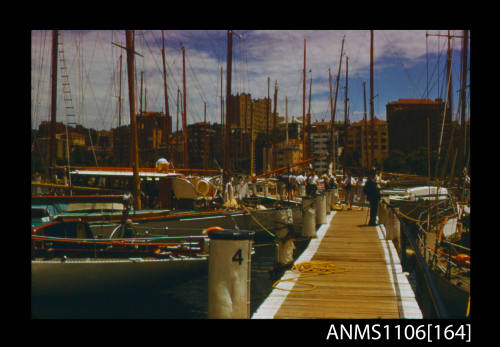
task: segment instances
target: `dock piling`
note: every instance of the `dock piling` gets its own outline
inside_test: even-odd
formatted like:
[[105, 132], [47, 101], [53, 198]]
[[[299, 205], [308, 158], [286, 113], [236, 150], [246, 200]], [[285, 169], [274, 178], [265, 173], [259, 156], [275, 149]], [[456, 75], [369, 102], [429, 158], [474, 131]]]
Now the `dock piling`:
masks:
[[316, 217], [316, 224], [320, 225], [321, 224], [325, 224], [326, 222], [326, 205], [325, 196], [322, 192], [322, 194], [317, 195], [315, 199]]
[[302, 214], [303, 218], [302, 225], [301, 236], [307, 238], [316, 238], [316, 212], [314, 204], [314, 198], [305, 196], [302, 199]]
[[208, 300], [208, 318], [221, 319], [232, 318], [248, 319], [250, 316], [251, 245], [255, 233], [250, 231], [243, 231], [235, 232], [223, 230], [209, 232], [210, 246], [209, 259]]

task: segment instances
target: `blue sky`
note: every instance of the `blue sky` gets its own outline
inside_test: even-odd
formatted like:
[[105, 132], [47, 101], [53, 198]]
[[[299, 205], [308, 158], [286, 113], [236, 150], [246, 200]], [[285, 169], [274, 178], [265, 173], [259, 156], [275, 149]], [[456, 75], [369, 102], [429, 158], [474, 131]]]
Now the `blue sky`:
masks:
[[[302, 78], [304, 38], [306, 42], [307, 95], [311, 76], [312, 80], [311, 114], [314, 120], [330, 120], [328, 69], [331, 69], [334, 89], [339, 62], [342, 38], [345, 37], [344, 52], [337, 104], [336, 120], [344, 120], [344, 108], [346, 56], [349, 57], [348, 92], [351, 123], [363, 119], [363, 93], [362, 82], [366, 81], [367, 111], [369, 117], [369, 70], [370, 30], [234, 30], [241, 38], [233, 37], [232, 94], [249, 93], [255, 98], [268, 97], [267, 78], [270, 77], [270, 95], [272, 99], [276, 80], [278, 85], [277, 111], [281, 116], [285, 116], [285, 96], [287, 96], [289, 117], [302, 117]], [[125, 46], [125, 30], [62, 30], [62, 39], [72, 95], [72, 102], [77, 114], [77, 122], [96, 129], [109, 129], [118, 126], [119, 55], [123, 52], [122, 91], [122, 124], [129, 124], [128, 92], [125, 51], [111, 44], [111, 41]], [[403, 98], [422, 98], [426, 96], [426, 85], [429, 78], [429, 98], [434, 99], [445, 95], [445, 65], [447, 44], [445, 37], [426, 37], [426, 33], [446, 35], [448, 30], [374, 30], [374, 109], [376, 118], [385, 119], [386, 103]], [[173, 127], [176, 127], [177, 87], [182, 91], [182, 55], [180, 45], [185, 46], [188, 123], [203, 121], [204, 103], [207, 103], [207, 119], [211, 122], [220, 122], [221, 66], [223, 70], [222, 95], [226, 93], [227, 30], [164, 30], [170, 112], [173, 117]], [[135, 47], [144, 57], [136, 56], [137, 83], [144, 70], [144, 84], [147, 96], [147, 111], [164, 111], [161, 47], [161, 30], [135, 30]], [[37, 30], [32, 32], [31, 71], [32, 109], [31, 116], [32, 126], [36, 128], [41, 121], [49, 120], [51, 30]], [[454, 39], [451, 44], [453, 48], [453, 86], [454, 118], [456, 113], [460, 83], [460, 61], [461, 39]], [[59, 80], [57, 121], [65, 121], [61, 81]], [[451, 30], [451, 34], [462, 36], [463, 30]]]

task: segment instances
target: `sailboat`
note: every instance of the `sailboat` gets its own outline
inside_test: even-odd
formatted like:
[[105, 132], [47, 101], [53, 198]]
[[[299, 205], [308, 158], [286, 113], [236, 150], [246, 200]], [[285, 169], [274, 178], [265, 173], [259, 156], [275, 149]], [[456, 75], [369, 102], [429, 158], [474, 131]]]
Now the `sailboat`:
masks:
[[134, 237], [133, 229], [121, 229], [106, 238], [97, 237], [86, 222], [80, 219], [59, 219], [39, 223], [31, 229], [31, 292], [33, 296], [68, 296], [109, 292], [120, 292], [157, 289], [164, 289], [208, 272], [208, 254], [205, 244], [207, 239], [203, 236], [193, 237]]

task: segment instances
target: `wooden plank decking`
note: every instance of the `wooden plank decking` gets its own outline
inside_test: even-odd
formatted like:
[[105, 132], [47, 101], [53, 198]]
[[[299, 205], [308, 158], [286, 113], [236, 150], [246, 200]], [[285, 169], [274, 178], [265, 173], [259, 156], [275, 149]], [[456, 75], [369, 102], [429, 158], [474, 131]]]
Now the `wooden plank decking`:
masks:
[[[383, 227], [366, 226], [367, 209], [360, 210], [356, 209], [347, 211], [333, 212], [328, 216], [327, 221], [317, 232], [318, 237], [310, 242], [308, 247], [295, 263], [321, 261], [332, 262], [336, 267], [345, 269], [345, 272], [305, 278], [300, 280], [317, 286], [311, 291], [288, 291], [292, 289], [304, 289], [302, 285], [287, 281], [278, 283], [278, 287], [289, 290], [274, 289], [251, 318], [321, 318], [344, 319], [399, 318], [422, 318], [419, 308], [407, 279], [403, 273], [391, 241], [385, 241]], [[299, 277], [295, 272], [287, 271], [281, 279]]]

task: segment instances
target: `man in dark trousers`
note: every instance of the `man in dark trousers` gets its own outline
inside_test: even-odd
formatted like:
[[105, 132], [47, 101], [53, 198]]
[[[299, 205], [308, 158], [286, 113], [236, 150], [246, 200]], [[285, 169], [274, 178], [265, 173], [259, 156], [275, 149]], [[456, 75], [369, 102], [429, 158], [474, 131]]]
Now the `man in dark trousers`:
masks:
[[376, 221], [378, 206], [381, 196], [380, 191], [375, 180], [376, 170], [372, 169], [369, 174], [368, 179], [364, 187], [364, 193], [370, 205], [370, 217], [368, 225], [371, 226], [376, 226]]

